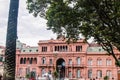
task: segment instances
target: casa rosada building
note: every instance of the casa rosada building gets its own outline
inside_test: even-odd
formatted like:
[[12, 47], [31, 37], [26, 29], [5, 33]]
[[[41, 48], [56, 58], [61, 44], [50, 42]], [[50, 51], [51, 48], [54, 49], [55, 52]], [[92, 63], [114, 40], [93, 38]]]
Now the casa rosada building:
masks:
[[[16, 76], [19, 77], [25, 77], [28, 72], [34, 72], [36, 76], [41, 76], [46, 73], [48, 73], [48, 72], [52, 74], [55, 70], [56, 71], [59, 73], [60, 77], [74, 78], [87, 80], [94, 79], [103, 80], [105, 76], [109, 76], [109, 79], [112, 80], [118, 80], [120, 71], [120, 67], [116, 67], [114, 58], [111, 56], [107, 55], [107, 52], [103, 50], [101, 46], [95, 43], [90, 43], [92, 44], [87, 43], [82, 39], [81, 39], [74, 43], [67, 44], [65, 38], [61, 38], [54, 40], [55, 39], [45, 40], [40, 40], [38, 43], [38, 47], [26, 47], [24, 44], [20, 44], [19, 40], [17, 45], [19, 48], [17, 49], [16, 56]], [[120, 59], [120, 52], [115, 49], [114, 50], [117, 58]]]

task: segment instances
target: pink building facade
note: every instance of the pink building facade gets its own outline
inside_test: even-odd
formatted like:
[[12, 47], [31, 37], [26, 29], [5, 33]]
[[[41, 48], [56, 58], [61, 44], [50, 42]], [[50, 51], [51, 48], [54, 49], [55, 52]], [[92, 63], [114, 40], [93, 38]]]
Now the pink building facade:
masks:
[[[110, 56], [106, 54], [107, 52], [102, 49], [102, 47], [94, 43], [89, 44], [83, 41], [85, 40], [81, 39], [74, 43], [67, 44], [65, 39], [64, 38], [60, 38], [55, 40], [54, 39], [48, 40], [40, 40], [38, 43], [38, 47], [27, 47], [22, 45], [20, 46], [19, 47], [16, 52], [16, 76], [19, 77], [25, 77], [28, 72], [34, 72], [36, 76], [39, 75], [41, 76], [46, 73], [51, 73], [51, 74], [55, 71], [57, 71], [60, 75], [60, 77], [74, 78], [87, 80], [94, 79], [103, 80], [105, 76], [109, 76], [109, 80], [118, 80], [118, 76], [120, 68], [116, 67], [115, 62], [115, 61], [112, 56]], [[116, 50], [114, 50], [116, 55], [119, 60], [120, 57], [120, 52], [119, 52]]]

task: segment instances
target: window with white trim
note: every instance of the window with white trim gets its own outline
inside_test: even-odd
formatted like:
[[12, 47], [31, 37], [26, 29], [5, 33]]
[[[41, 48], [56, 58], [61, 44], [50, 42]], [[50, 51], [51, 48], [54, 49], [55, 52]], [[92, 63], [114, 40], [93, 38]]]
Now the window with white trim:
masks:
[[68, 76], [70, 78], [72, 78], [72, 73], [73, 72], [69, 71]]
[[106, 74], [110, 79], [112, 77], [112, 73], [111, 70], [107, 70], [106, 73]]
[[98, 66], [102, 65], [102, 60], [101, 59], [97, 59], [97, 64]]
[[46, 62], [46, 60], [44, 56], [42, 59], [42, 64], [45, 64]]
[[46, 69], [42, 68], [41, 73], [43, 77], [43, 74], [45, 74], [45, 70]]
[[78, 68], [77, 73], [77, 78], [80, 78], [81, 74], [80, 70]]
[[98, 70], [97, 72], [97, 76], [98, 78], [102, 78], [102, 70]]
[[80, 65], [81, 64], [81, 60], [79, 56], [77, 59], [77, 65]]
[[69, 59], [69, 60], [68, 64], [71, 65], [72, 65], [72, 59]]
[[92, 59], [88, 59], [88, 64], [89, 66], [92, 65]]
[[111, 59], [106, 59], [106, 65], [108, 66], [112, 65], [112, 63]]
[[52, 59], [49, 59], [49, 64], [52, 64], [53, 63]]
[[88, 72], [88, 78], [92, 78], [92, 69], [89, 69]]

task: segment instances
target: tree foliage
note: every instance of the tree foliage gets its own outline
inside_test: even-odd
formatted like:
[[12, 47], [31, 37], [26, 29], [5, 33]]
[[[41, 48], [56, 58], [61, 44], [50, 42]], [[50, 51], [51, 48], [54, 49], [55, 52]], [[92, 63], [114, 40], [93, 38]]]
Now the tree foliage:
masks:
[[94, 37], [94, 40], [98, 42], [106, 51], [114, 57], [116, 61], [118, 61], [113, 51], [113, 46], [115, 46], [119, 51], [120, 49], [120, 10], [120, 0], [27, 0], [27, 7], [30, 13], [33, 13], [35, 17], [36, 16], [39, 15], [39, 16], [44, 18], [47, 19], [47, 23], [48, 29], [50, 29], [54, 32], [60, 35], [60, 34], [65, 35], [68, 40], [72, 38], [74, 40], [78, 39], [80, 34], [82, 33], [85, 38], [88, 39], [91, 37]]

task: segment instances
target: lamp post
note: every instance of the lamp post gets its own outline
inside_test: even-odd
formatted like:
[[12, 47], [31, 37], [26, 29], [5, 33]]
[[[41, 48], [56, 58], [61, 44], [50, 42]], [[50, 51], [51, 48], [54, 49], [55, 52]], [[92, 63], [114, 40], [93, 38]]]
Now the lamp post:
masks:
[[72, 62], [71, 64], [71, 80], [73, 76], [72, 67]]
[[31, 77], [30, 66], [32, 65], [28, 65], [28, 73], [26, 74], [29, 74], [30, 79]]

